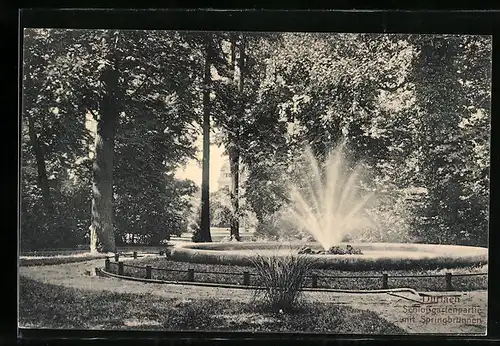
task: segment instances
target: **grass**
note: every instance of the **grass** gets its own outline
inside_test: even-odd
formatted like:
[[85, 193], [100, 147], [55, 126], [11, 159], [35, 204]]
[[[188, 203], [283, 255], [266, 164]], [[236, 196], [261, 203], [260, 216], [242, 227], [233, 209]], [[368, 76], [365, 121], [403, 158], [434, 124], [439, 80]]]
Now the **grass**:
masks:
[[232, 300], [210, 299], [201, 299], [196, 296], [188, 297], [184, 299], [167, 299], [150, 294], [115, 293], [106, 291], [90, 291], [43, 283], [21, 276], [20, 281], [20, 293], [19, 314], [21, 327], [44, 328], [130, 330], [211, 330], [273, 332], [314, 332], [344, 334], [358, 333], [367, 334], [405, 334], [404, 330], [379, 317], [373, 312], [355, 309], [330, 303], [305, 303], [291, 314], [267, 313], [262, 311], [260, 306]]
[[[171, 261], [164, 257], [146, 257], [126, 262], [126, 265], [134, 265], [140, 268], [132, 268], [125, 265], [124, 274], [132, 276], [145, 278], [146, 273], [145, 266], [149, 265], [153, 267], [152, 278], [169, 281], [187, 281], [187, 269], [193, 268], [195, 272], [195, 281], [230, 284], [243, 284], [243, 271], [251, 272], [250, 284], [260, 284], [255, 268], [242, 266], [232, 266], [216, 264], [206, 264]], [[481, 267], [458, 268], [450, 270], [401, 270], [385, 271], [389, 276], [388, 284], [389, 288], [406, 287], [415, 289], [419, 291], [442, 291], [446, 289], [444, 277], [435, 277], [411, 278], [402, 276], [409, 275], [444, 275], [447, 271], [454, 274], [475, 273], [485, 273], [487, 266]], [[322, 288], [345, 289], [380, 289], [382, 285], [382, 271], [369, 271], [357, 272], [326, 269], [315, 269], [310, 271], [319, 275], [318, 282], [318, 287]], [[463, 277], [454, 276], [452, 282], [454, 289], [460, 291], [483, 290], [487, 289], [487, 275]], [[117, 273], [118, 267], [112, 260], [110, 272]], [[305, 286], [311, 287], [311, 278], [307, 277]], [[179, 272], [156, 270], [154, 268], [174, 270]], [[346, 278], [331, 278], [322, 276], [342, 276]], [[205, 272], [216, 272], [221, 274], [214, 274]], [[351, 278], [356, 275], [362, 278]], [[369, 277], [376, 276], [376, 278]]]

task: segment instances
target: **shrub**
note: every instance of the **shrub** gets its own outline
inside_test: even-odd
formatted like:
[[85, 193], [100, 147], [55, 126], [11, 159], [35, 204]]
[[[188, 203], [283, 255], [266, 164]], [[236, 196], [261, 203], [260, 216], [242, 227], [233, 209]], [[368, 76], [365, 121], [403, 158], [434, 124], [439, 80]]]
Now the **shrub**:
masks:
[[258, 222], [256, 228], [255, 233], [255, 237], [258, 239], [272, 240], [275, 241], [279, 239], [279, 230], [276, 225], [276, 221], [274, 215], [270, 215], [272, 216], [267, 216], [263, 219]]
[[288, 255], [284, 256], [273, 253], [265, 254], [258, 254], [250, 259], [253, 265], [256, 269], [257, 275], [263, 288], [255, 291], [254, 301], [263, 302], [265, 306], [273, 311], [279, 311], [288, 312], [294, 309], [299, 301], [301, 290], [304, 285], [307, 273], [311, 267], [312, 261], [308, 260], [303, 256], [292, 250]]
[[200, 242], [202, 241], [201, 234], [201, 229], [199, 224], [197, 223], [195, 224], [191, 224], [190, 227], [192, 233], [192, 237], [191, 238], [192, 242]]
[[302, 239], [308, 236], [296, 226], [297, 224], [290, 215], [291, 209], [286, 207], [284, 207], [272, 214], [265, 216], [257, 225], [255, 235], [260, 238], [268, 240], [281, 241], [288, 241]]

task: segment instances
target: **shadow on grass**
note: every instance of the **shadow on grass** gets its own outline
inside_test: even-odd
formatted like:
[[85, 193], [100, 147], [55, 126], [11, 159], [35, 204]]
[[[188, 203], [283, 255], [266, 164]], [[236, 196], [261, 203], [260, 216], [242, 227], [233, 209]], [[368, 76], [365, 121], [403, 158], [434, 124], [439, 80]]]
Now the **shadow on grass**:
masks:
[[137, 330], [217, 330], [275, 332], [315, 332], [345, 334], [405, 334], [404, 330], [379, 317], [375, 313], [329, 303], [315, 303], [303, 301], [296, 310], [286, 314], [265, 312], [262, 307], [232, 300], [201, 299], [193, 296], [182, 299], [166, 299], [150, 294], [124, 294], [120, 293], [87, 291], [42, 283], [21, 276], [20, 281], [19, 325], [23, 327], [64, 329]]

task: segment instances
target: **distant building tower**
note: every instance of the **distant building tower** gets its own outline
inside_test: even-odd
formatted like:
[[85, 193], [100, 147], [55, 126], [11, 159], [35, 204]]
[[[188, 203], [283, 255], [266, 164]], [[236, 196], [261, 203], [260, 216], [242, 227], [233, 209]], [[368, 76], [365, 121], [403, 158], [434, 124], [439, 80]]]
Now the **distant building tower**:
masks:
[[231, 190], [230, 189], [231, 185], [231, 181], [230, 166], [228, 161], [226, 160], [221, 168], [219, 177], [218, 182], [218, 190], [223, 189]]

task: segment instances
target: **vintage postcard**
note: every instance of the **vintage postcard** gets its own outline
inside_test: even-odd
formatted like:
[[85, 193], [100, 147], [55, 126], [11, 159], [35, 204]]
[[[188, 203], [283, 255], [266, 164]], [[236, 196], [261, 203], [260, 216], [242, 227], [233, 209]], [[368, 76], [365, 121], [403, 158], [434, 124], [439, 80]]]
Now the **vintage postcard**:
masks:
[[21, 182], [19, 264], [19, 327], [25, 329], [290, 332], [367, 335], [446, 334], [487, 335], [488, 248], [492, 38], [488, 36], [357, 33], [272, 32], [60, 29], [26, 28], [22, 33]]

